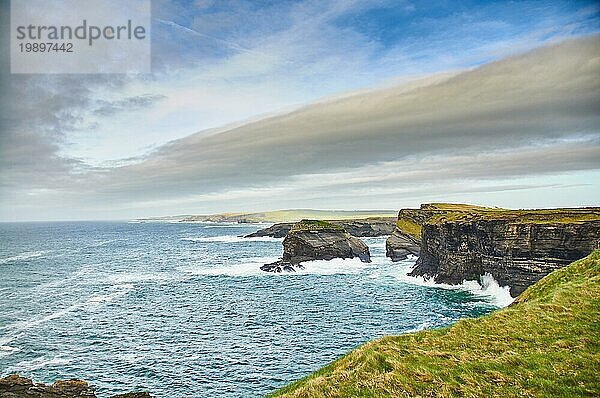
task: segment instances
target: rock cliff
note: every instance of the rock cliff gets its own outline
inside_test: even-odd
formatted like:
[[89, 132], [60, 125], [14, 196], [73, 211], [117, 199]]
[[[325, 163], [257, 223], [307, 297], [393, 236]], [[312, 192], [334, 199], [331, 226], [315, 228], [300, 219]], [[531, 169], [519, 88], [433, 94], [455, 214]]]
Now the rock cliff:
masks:
[[532, 284], [551, 272], [585, 256], [600, 246], [600, 208], [528, 210], [483, 209], [478, 208], [461, 211], [434, 211], [421, 226], [421, 236], [420, 255], [415, 268], [410, 275], [432, 277], [438, 283], [458, 284], [465, 280], [479, 280], [481, 275], [490, 274], [503, 286], [510, 286], [511, 295], [515, 297]]
[[386, 255], [394, 262], [406, 259], [408, 255], [413, 255], [418, 256], [420, 252], [421, 232], [421, 227], [434, 216], [453, 213], [459, 213], [471, 211], [478, 211], [493, 210], [495, 209], [469, 205], [437, 203], [424, 204], [418, 209], [403, 209], [399, 211], [394, 231], [386, 242]]
[[[395, 228], [396, 218], [372, 218], [349, 220], [328, 220], [325, 221], [344, 229], [351, 235], [357, 237], [374, 237], [391, 235]], [[266, 237], [281, 238], [285, 237], [295, 223], [279, 223], [245, 236], [246, 238], [261, 237]]]
[[396, 229], [386, 241], [386, 256], [391, 258], [393, 262], [404, 260], [410, 255], [419, 256], [420, 252], [420, 239], [412, 235], [407, 234], [398, 229]]
[[283, 242], [284, 251], [282, 259], [274, 263], [262, 265], [261, 270], [270, 272], [295, 271], [296, 267], [302, 268], [302, 262], [317, 260], [331, 260], [335, 258], [358, 258], [364, 262], [371, 262], [368, 246], [359, 239], [351, 235], [339, 226], [323, 221], [311, 221], [305, 220], [294, 225], [285, 238]]
[[[47, 385], [39, 383], [35, 384], [30, 379], [16, 375], [11, 375], [0, 379], [0, 397], [5, 398], [96, 398], [93, 388], [89, 386], [87, 382], [80, 380], [74, 379], [63, 381], [58, 380], [51, 385]], [[140, 392], [136, 393], [129, 393], [117, 395], [110, 398], [152, 398], [148, 392]]]

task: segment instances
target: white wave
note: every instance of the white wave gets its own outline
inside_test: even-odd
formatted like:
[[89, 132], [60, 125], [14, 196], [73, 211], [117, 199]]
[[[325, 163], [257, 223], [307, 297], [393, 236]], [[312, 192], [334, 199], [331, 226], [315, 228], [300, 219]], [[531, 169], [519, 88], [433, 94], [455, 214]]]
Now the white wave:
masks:
[[373, 269], [376, 265], [372, 263], [362, 263], [359, 258], [345, 259], [336, 258], [331, 260], [315, 260], [302, 263], [304, 269], [297, 269], [295, 273], [298, 274], [327, 275], [350, 274], [357, 274], [369, 269]]
[[34, 359], [22, 361], [4, 370], [5, 373], [19, 373], [30, 372], [36, 370], [45, 368], [49, 366], [56, 365], [65, 365], [70, 363], [73, 359], [58, 356], [51, 358], [45, 356], [41, 356]]
[[505, 307], [514, 301], [509, 292], [510, 286], [505, 286], [501, 287], [491, 274], [482, 275], [479, 282], [474, 280], [464, 280], [461, 284], [453, 285], [442, 283], [436, 283], [433, 278], [427, 278], [420, 276], [413, 277], [407, 274], [414, 268], [416, 260], [415, 257], [396, 263], [396, 270], [386, 273], [405, 283], [422, 286], [452, 290], [460, 290], [469, 292], [474, 295], [486, 298], [492, 305], [499, 307]]
[[223, 236], [205, 237], [191, 237], [181, 238], [181, 240], [196, 242], [216, 242], [229, 243], [236, 244], [234, 243], [260, 242], [282, 242], [283, 238], [260, 237], [246, 238], [238, 236], [232, 235], [221, 235]]
[[242, 228], [259, 227], [263, 226], [263, 224], [253, 223], [226, 223], [222, 224], [216, 224], [206, 225], [205, 224], [204, 229], [222, 228]]
[[190, 266], [177, 268], [181, 271], [194, 275], [223, 276], [245, 277], [250, 276], [262, 276], [270, 274], [261, 270], [260, 267], [265, 264], [274, 262], [278, 260], [278, 257], [253, 257], [253, 258], [240, 259], [240, 263], [209, 267], [205, 266]]
[[288, 272], [274, 273], [262, 271], [260, 267], [265, 264], [276, 262], [280, 258], [276, 257], [258, 257], [252, 258], [242, 259], [240, 263], [214, 267], [192, 266], [179, 268], [181, 271], [195, 275], [230, 276], [251, 276], [274, 277], [281, 277], [299, 275], [322, 275], [355, 274], [360, 273], [367, 269], [373, 268], [372, 264], [363, 263], [358, 259], [344, 259], [322, 260], [310, 261], [302, 263], [303, 268], [296, 268], [296, 272]]
[[91, 306], [97, 305], [99, 303], [106, 303], [123, 296], [133, 289], [135, 285], [129, 284], [122, 284], [111, 287], [111, 291], [107, 294], [103, 294], [90, 297], [83, 305], [82, 307], [87, 308]]
[[422, 323], [416, 327], [411, 329], [409, 329], [403, 332], [403, 334], [412, 333], [418, 332], [426, 329], [430, 327], [431, 325], [431, 323], [426, 321]]
[[19, 348], [3, 345], [1, 345], [0, 348], [0, 357], [2, 357], [10, 355], [16, 352], [19, 352], [20, 350]]
[[100, 241], [96, 243], [94, 243], [88, 246], [88, 247], [92, 247], [92, 248], [105, 246], [117, 241], [117, 239], [109, 239], [111, 240]]
[[386, 244], [387, 237], [383, 236], [384, 237], [371, 237], [359, 238], [371, 249], [377, 248], [378, 249], [385, 248]]
[[62, 317], [79, 310], [92, 310], [98, 308], [101, 304], [109, 302], [128, 293], [134, 286], [130, 284], [123, 284], [110, 287], [108, 293], [93, 296], [85, 300], [49, 314], [41, 316], [36, 316], [30, 319], [13, 323], [4, 327], [9, 332], [0, 339], [0, 346], [6, 345], [22, 335], [22, 332], [46, 323], [55, 319]]
[[112, 283], [119, 284], [128, 284], [140, 282], [161, 282], [175, 279], [173, 275], [166, 273], [119, 273], [117, 274], [113, 274], [108, 277], [108, 281]]
[[121, 353], [116, 355], [116, 359], [133, 364], [138, 363], [145, 359], [145, 356], [143, 355], [138, 354], [134, 353]]
[[0, 259], [0, 265], [15, 262], [28, 260], [41, 257], [53, 251], [51, 250], [44, 250], [42, 251], [32, 251], [24, 252], [14, 256]]
[[493, 303], [499, 307], [505, 307], [511, 304], [515, 300], [510, 294], [510, 286], [500, 286], [498, 282], [494, 279], [492, 275], [488, 273], [480, 277], [481, 288], [472, 292], [479, 295], [490, 296], [493, 298]]

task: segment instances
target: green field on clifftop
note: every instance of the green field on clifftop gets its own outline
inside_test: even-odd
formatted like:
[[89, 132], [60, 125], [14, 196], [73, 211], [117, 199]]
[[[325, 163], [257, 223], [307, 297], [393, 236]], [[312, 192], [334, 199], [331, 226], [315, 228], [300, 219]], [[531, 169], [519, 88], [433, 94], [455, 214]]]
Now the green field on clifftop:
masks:
[[600, 250], [587, 257], [550, 274], [529, 288], [510, 306], [478, 319], [465, 319], [445, 328], [383, 338], [366, 344], [311, 375], [274, 393], [271, 397], [486, 397], [600, 397], [600, 283]]
[[507, 220], [518, 223], [575, 223], [579, 222], [600, 220], [600, 208], [596, 207], [580, 208], [531, 209], [521, 209], [517, 210], [497, 208], [488, 208], [466, 205], [431, 204], [429, 208], [437, 213], [428, 221], [432, 223], [455, 222], [483, 220]]

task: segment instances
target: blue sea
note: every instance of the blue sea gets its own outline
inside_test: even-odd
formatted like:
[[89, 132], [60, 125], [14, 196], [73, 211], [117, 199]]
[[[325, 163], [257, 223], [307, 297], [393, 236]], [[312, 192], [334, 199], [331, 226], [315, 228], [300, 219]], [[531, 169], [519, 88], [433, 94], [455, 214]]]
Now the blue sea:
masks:
[[482, 289], [475, 281], [453, 288], [406, 276], [416, 260], [393, 263], [385, 257], [385, 238], [367, 238], [374, 262], [366, 265], [355, 259], [310, 262], [298, 273], [268, 274], [258, 268], [282, 255], [281, 240], [269, 238], [246, 239], [238, 237], [267, 226], [248, 224], [85, 222], [59, 223], [0, 223], [0, 376], [17, 373], [43, 383], [57, 379], [80, 378], [92, 383], [99, 397], [136, 390], [149, 390], [157, 398], [202, 397], [260, 397], [310, 373], [363, 343], [382, 336], [444, 326], [461, 318], [481, 316], [509, 302], [507, 291], [487, 278]]

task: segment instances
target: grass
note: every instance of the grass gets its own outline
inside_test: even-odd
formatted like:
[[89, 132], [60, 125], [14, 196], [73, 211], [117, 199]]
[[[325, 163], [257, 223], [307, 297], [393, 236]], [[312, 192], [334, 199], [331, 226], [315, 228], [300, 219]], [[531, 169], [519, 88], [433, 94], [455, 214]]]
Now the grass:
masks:
[[303, 220], [297, 223], [292, 226], [291, 231], [321, 231], [325, 230], [344, 231], [344, 228], [326, 221], [316, 220]]
[[418, 240], [422, 239], [421, 238], [421, 226], [417, 223], [411, 220], [405, 219], [398, 219], [396, 225], [399, 230], [404, 233], [413, 237]]
[[600, 220], [600, 208], [558, 209], [519, 210], [497, 209], [485, 209], [471, 208], [473, 209], [455, 210], [442, 210], [429, 219], [429, 223], [459, 222], [464, 221], [487, 220], [506, 220], [519, 223], [575, 223]]
[[463, 319], [449, 327], [384, 338], [365, 344], [315, 373], [272, 394], [271, 397], [525, 397], [600, 397], [600, 250], [587, 257], [550, 274], [529, 288], [510, 306], [478, 319]]

